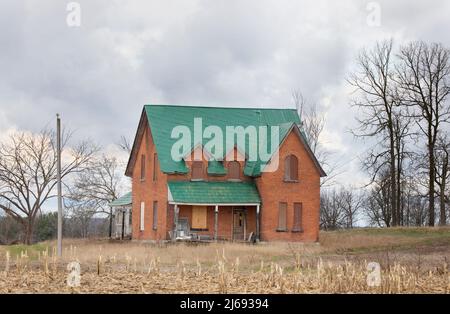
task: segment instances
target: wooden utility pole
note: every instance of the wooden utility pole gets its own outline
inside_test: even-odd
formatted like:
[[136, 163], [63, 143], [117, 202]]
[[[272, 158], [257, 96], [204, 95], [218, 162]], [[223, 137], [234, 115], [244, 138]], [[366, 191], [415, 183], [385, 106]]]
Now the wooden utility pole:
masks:
[[62, 257], [62, 224], [63, 220], [62, 205], [62, 195], [61, 172], [61, 122], [59, 114], [57, 114], [57, 187], [58, 215], [57, 238], [57, 253], [58, 257]]

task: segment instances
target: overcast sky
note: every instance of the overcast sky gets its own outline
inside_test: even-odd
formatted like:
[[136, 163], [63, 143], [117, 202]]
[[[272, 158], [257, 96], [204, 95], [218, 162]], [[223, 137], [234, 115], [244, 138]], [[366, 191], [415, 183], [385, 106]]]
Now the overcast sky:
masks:
[[[292, 90], [299, 89], [310, 103], [315, 102], [328, 118], [322, 142], [335, 153], [334, 158], [344, 172], [339, 179], [341, 183], [359, 185], [365, 182], [358, 159], [367, 148], [367, 144], [355, 140], [348, 130], [354, 123], [354, 110], [349, 106], [350, 88], [345, 79], [354, 66], [355, 57], [361, 48], [373, 46], [376, 41], [393, 37], [398, 45], [410, 40], [439, 41], [450, 47], [450, 2], [446, 0], [422, 1], [326, 1], [202, 0], [158, 1], [80, 0], [81, 27], [67, 26], [67, 0], [1, 0], [0, 6], [0, 133], [15, 129], [38, 130], [53, 120], [57, 111], [62, 114], [64, 124], [77, 131], [77, 137], [90, 137], [107, 147], [124, 135], [133, 139], [142, 107], [146, 103], [186, 104], [216, 106], [293, 107], [291, 96]], [[380, 24], [376, 26], [378, 6], [380, 10]]]

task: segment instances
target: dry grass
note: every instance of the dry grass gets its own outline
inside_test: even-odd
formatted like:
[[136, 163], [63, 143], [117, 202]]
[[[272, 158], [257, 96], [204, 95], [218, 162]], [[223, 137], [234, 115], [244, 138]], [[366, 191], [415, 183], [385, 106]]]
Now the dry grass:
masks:
[[[54, 241], [28, 247], [20, 246], [0, 247], [0, 293], [36, 292], [51, 293], [61, 292], [102, 293], [352, 293], [360, 292], [365, 293], [450, 293], [450, 278], [447, 262], [450, 258], [450, 229], [419, 229], [398, 229], [386, 230], [370, 229], [340, 232], [321, 233], [321, 244], [299, 244], [277, 243], [254, 245], [230, 243], [219, 243], [195, 245], [174, 244], [112, 243], [105, 240], [65, 240], [64, 257], [59, 260], [54, 256]], [[71, 289], [66, 283], [68, 272], [66, 268], [69, 261], [78, 261], [81, 265], [81, 287]], [[379, 262], [382, 268], [382, 281], [379, 287], [369, 287], [367, 283], [367, 261]]]

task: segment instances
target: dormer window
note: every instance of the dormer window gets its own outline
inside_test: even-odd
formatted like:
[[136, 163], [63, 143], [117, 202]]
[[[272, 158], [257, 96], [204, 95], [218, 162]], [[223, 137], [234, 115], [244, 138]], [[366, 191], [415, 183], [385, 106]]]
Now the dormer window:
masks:
[[192, 162], [191, 175], [191, 179], [194, 180], [198, 180], [196, 181], [202, 180], [204, 179], [203, 162], [201, 161], [194, 161]]
[[290, 155], [285, 158], [284, 167], [285, 172], [284, 175], [284, 180], [288, 182], [297, 182], [298, 180], [298, 161], [297, 157], [293, 155]]
[[228, 168], [229, 180], [232, 180], [237, 181], [241, 179], [240, 176], [240, 163], [237, 161], [230, 161], [228, 164]]

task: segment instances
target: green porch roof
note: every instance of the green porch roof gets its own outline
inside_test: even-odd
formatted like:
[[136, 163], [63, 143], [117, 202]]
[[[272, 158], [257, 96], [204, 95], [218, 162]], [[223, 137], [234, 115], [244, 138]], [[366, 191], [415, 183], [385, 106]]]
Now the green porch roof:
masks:
[[110, 203], [109, 204], [110, 207], [118, 207], [130, 205], [132, 204], [132, 193], [130, 192], [126, 194], [113, 201]]
[[[211, 125], [217, 126], [222, 130], [223, 136], [223, 146], [225, 148], [226, 126], [241, 126], [245, 128], [249, 126], [266, 126], [270, 132], [270, 126], [280, 126], [280, 131], [279, 138], [276, 147], [281, 143], [293, 124], [301, 124], [300, 119], [295, 109], [270, 109], [248, 108], [233, 108], [201, 107], [168, 105], [145, 105], [145, 111], [156, 147], [161, 170], [166, 173], [187, 173], [188, 171], [183, 161], [179, 162], [174, 161], [171, 156], [171, 150], [173, 145], [178, 139], [171, 139], [171, 134], [174, 127], [182, 125], [188, 127], [193, 135], [194, 119], [197, 118], [202, 118], [203, 129]], [[259, 175], [260, 171], [254, 168], [260, 168], [261, 162], [257, 161], [247, 169], [246, 175], [255, 176]], [[258, 143], [250, 143], [246, 140], [245, 152], [249, 151], [248, 147], [252, 146], [257, 148]], [[200, 144], [205, 145], [210, 139], [203, 139], [203, 143], [193, 143], [193, 136], [191, 149]], [[270, 149], [270, 134], [268, 134], [268, 146]], [[214, 172], [219, 169], [214, 167], [210, 170]], [[224, 150], [223, 155], [229, 152]]]
[[260, 196], [254, 183], [242, 182], [209, 182], [201, 181], [197, 182], [193, 181], [168, 181], [168, 187], [170, 192], [169, 201], [174, 203], [197, 204], [257, 204], [261, 203]]

